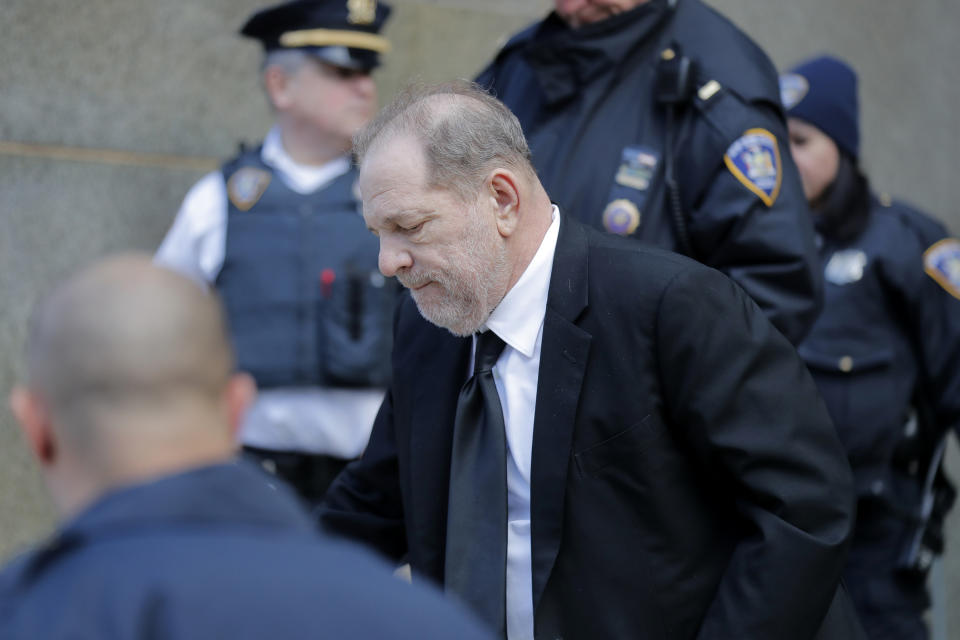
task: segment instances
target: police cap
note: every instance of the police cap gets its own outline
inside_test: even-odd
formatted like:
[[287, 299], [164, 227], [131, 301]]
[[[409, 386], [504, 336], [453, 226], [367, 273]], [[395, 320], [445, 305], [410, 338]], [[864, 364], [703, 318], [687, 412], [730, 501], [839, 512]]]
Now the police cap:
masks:
[[266, 52], [282, 49], [302, 49], [331, 64], [341, 67], [362, 70], [371, 70], [379, 65], [379, 54], [390, 50], [389, 42], [379, 33], [390, 12], [390, 7], [375, 0], [293, 0], [258, 11], [249, 18], [240, 31], [242, 35], [260, 40]]

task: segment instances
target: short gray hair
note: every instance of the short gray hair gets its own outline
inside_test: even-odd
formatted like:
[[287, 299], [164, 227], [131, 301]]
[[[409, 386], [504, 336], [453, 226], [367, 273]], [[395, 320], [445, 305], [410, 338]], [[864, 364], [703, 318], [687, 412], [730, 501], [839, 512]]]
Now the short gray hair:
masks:
[[426, 159], [428, 187], [449, 189], [465, 200], [475, 196], [487, 171], [499, 164], [530, 176], [535, 176], [529, 148], [518, 120], [506, 106], [475, 83], [463, 80], [433, 85], [415, 84], [405, 89], [372, 120], [354, 136], [354, 154], [358, 165], [380, 139], [400, 134], [412, 135], [421, 142]]
[[276, 66], [282, 69], [288, 75], [295, 75], [310, 59], [310, 55], [305, 51], [301, 49], [275, 49], [265, 53], [260, 70], [264, 71], [271, 66]]

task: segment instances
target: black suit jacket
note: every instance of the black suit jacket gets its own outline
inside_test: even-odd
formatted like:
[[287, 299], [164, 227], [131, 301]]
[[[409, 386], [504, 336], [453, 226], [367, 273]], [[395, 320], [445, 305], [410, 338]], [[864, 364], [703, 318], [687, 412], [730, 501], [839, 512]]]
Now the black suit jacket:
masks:
[[[544, 325], [534, 428], [531, 479], [533, 594], [537, 638], [626, 638], [809, 639], [814, 637], [836, 592], [853, 518], [853, 495], [848, 464], [813, 382], [792, 348], [737, 285], [718, 272], [687, 259], [592, 230], [563, 217], [553, 267]], [[396, 319], [393, 382], [377, 418], [367, 451], [334, 482], [320, 514], [329, 530], [366, 542], [396, 559], [406, 554], [414, 573], [442, 583], [451, 439], [457, 394], [466, 376], [471, 342], [425, 322], [409, 298], [402, 303]]]

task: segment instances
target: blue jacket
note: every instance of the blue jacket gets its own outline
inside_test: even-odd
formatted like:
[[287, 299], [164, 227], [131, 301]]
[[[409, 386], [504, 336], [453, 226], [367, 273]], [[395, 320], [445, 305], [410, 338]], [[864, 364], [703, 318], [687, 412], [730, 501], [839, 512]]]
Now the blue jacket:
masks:
[[[796, 344], [806, 333], [819, 311], [821, 288], [807, 204], [790, 154], [775, 70], [763, 51], [731, 23], [697, 0], [680, 0], [673, 10], [665, 0], [651, 0], [632, 11], [572, 31], [554, 14], [513, 38], [478, 79], [517, 114], [530, 143], [533, 161], [547, 191], [565, 212], [592, 226], [673, 250], [680, 250], [732, 277], [760, 306], [781, 332]], [[667, 125], [667, 109], [657, 102], [657, 75], [663, 50], [668, 49], [695, 62], [691, 91], [675, 109], [672, 127]], [[690, 251], [683, 248], [665, 184], [666, 152], [672, 153], [684, 230], [689, 237]], [[670, 128], [672, 144], [665, 139]]]
[[932, 219], [899, 203], [884, 204], [874, 199], [865, 229], [853, 240], [842, 245], [825, 237], [819, 253], [825, 280], [825, 303], [823, 312], [798, 350], [813, 374], [841, 438], [854, 471], [860, 497], [873, 497], [901, 509], [918, 510], [924, 469], [897, 455], [908, 435], [907, 426], [916, 408], [923, 407], [922, 426], [936, 437], [960, 426], [960, 242], [946, 238], [946, 230]]
[[439, 596], [423, 588], [404, 584], [392, 576], [388, 567], [352, 546], [317, 536], [309, 518], [286, 490], [271, 488], [262, 472], [241, 462], [203, 468], [111, 493], [83, 512], [40, 548], [16, 561], [0, 575], [0, 639], [15, 640], [253, 639], [380, 638], [486, 638], [472, 623]]

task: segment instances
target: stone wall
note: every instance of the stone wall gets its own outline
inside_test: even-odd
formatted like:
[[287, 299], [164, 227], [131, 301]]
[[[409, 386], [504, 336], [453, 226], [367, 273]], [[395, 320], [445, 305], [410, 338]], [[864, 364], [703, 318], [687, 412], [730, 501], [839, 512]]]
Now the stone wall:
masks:
[[[5, 395], [19, 371], [27, 315], [34, 299], [57, 278], [99, 255], [120, 249], [154, 250], [190, 184], [231, 154], [240, 140], [256, 141], [269, 126], [270, 116], [258, 82], [259, 48], [234, 34], [249, 13], [262, 4], [256, 0], [88, 0], [69, 4], [53, 0], [5, 0], [0, 32], [0, 195], [0, 392]], [[953, 158], [960, 149], [960, 132], [951, 113], [960, 100], [955, 61], [960, 58], [956, 29], [960, 21], [960, 4], [947, 0], [907, 3], [884, 0], [868, 3], [855, 0], [717, 0], [712, 4], [732, 18], [764, 46], [778, 65], [787, 65], [813, 53], [830, 50], [848, 58], [860, 71], [862, 83], [864, 158], [876, 188], [907, 198], [960, 231], [960, 213], [953, 203]], [[551, 6], [549, 0], [394, 0], [395, 12], [387, 31], [396, 48], [376, 80], [385, 98], [411, 76], [427, 80], [472, 76], [509, 35]], [[6, 407], [0, 408], [0, 560], [51, 530], [53, 510]], [[960, 552], [953, 548], [946, 564], [949, 593], [960, 593]], [[960, 538], [960, 521], [953, 515], [954, 539]]]

